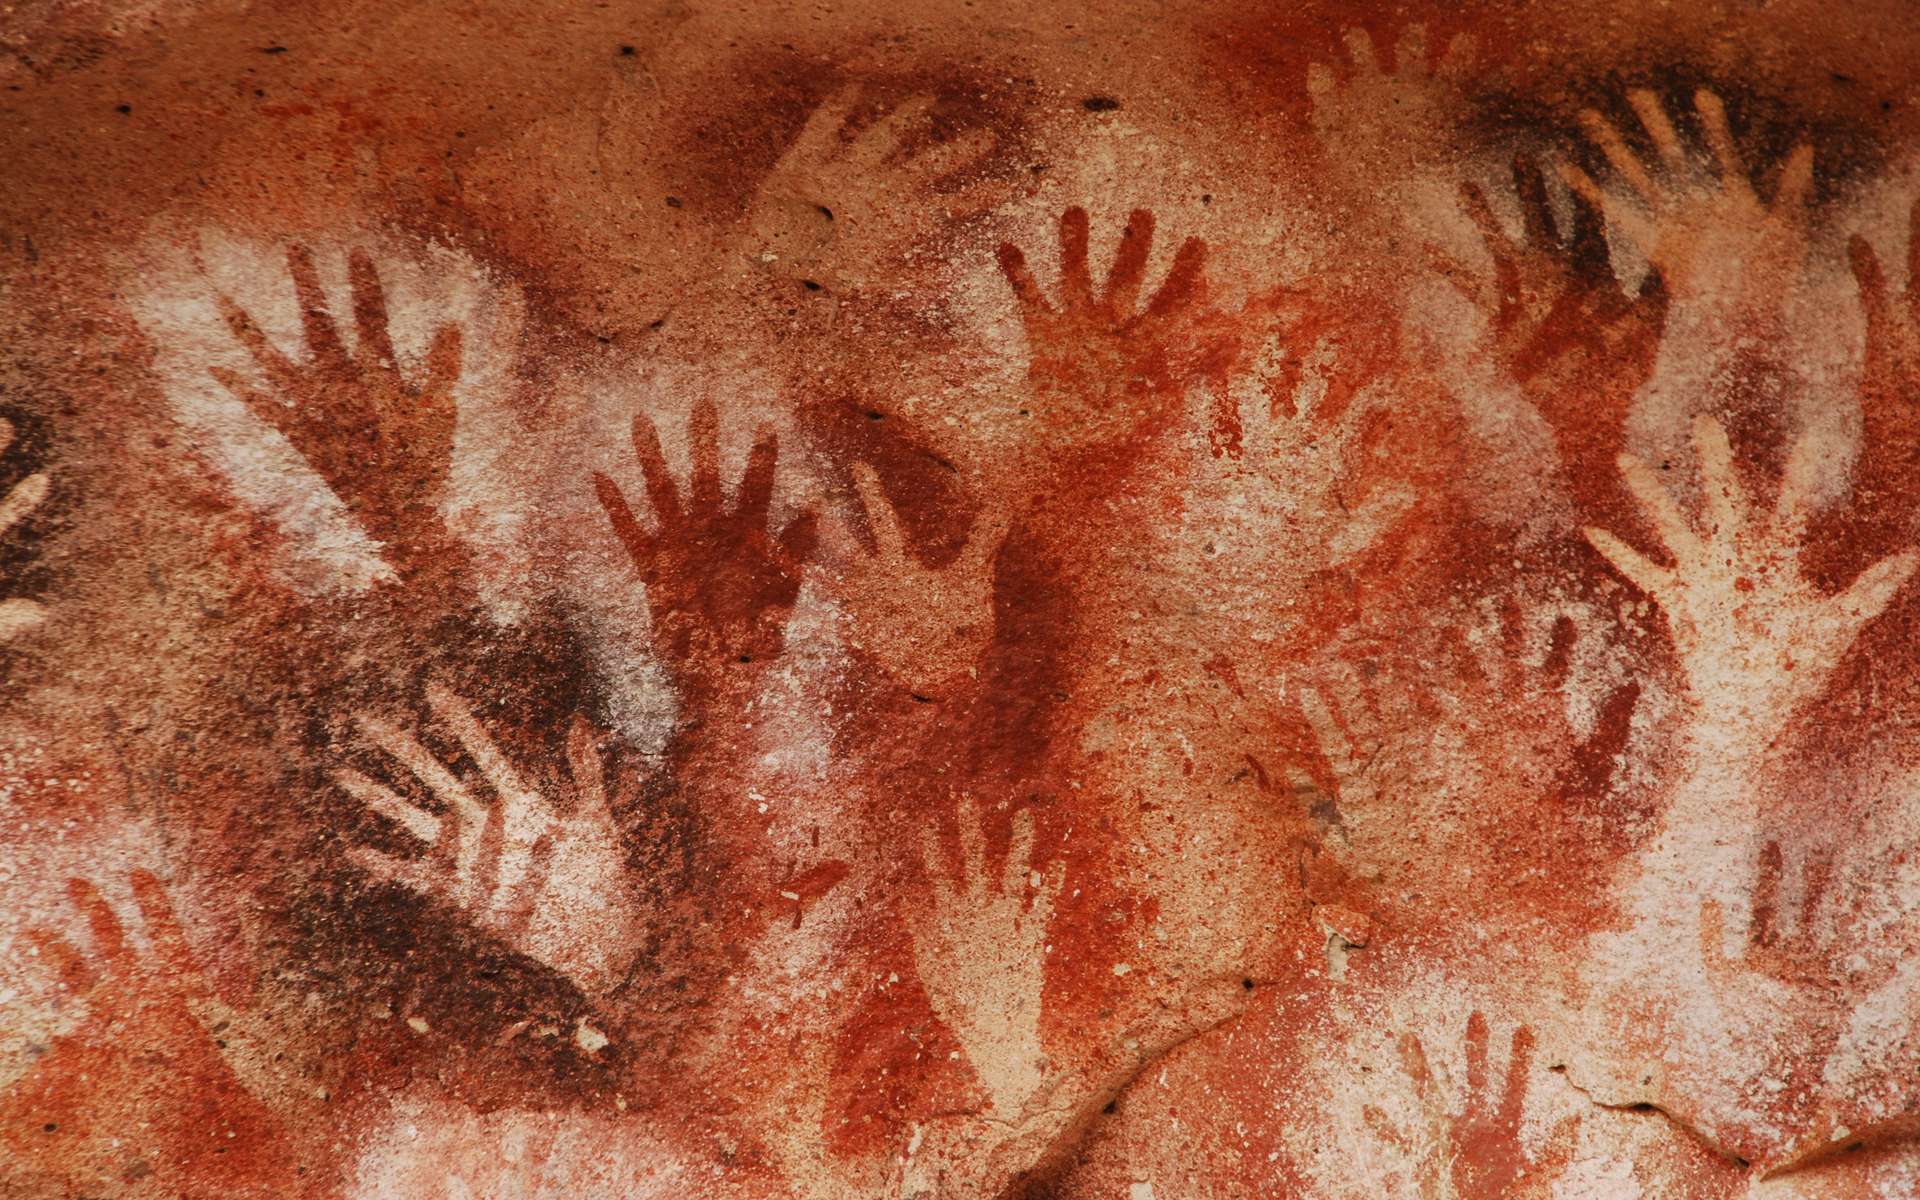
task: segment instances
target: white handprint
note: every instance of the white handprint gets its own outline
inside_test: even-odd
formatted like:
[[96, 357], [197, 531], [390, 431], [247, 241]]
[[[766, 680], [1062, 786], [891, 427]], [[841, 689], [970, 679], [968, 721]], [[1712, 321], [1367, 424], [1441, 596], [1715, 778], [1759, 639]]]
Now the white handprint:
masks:
[[1015, 813], [1008, 852], [997, 882], [987, 876], [985, 842], [977, 807], [967, 803], [958, 819], [964, 867], [956, 880], [943, 869], [946, 856], [931, 829], [923, 832], [923, 858], [934, 900], [931, 910], [914, 921], [913, 937], [916, 965], [936, 1015], [955, 1033], [988, 1092], [998, 1120], [1016, 1121], [1047, 1081], [1039, 1030], [1048, 922], [1064, 880], [1064, 864], [1056, 863], [1044, 877], [1032, 868], [1034, 829], [1031, 809]]
[[628, 893], [620, 841], [605, 792], [604, 765], [594, 733], [584, 721], [576, 720], [567, 740], [572, 802], [564, 812], [533, 789], [501, 752], [464, 702], [440, 684], [427, 685], [428, 707], [479, 768], [499, 803], [485, 804], [464, 779], [433, 756], [414, 736], [382, 718], [361, 715], [354, 721], [364, 735], [412, 773], [445, 808], [443, 815], [431, 814], [356, 769], [340, 767], [332, 775], [345, 791], [428, 846], [432, 853], [422, 858], [398, 858], [362, 845], [350, 850], [355, 861], [379, 877], [449, 903], [481, 928], [572, 978], [589, 994], [605, 993], [621, 981], [638, 943], [639, 915]]
[[1813, 174], [1814, 153], [1810, 142], [1797, 145], [1783, 164], [1772, 202], [1760, 201], [1733, 140], [1723, 104], [1715, 93], [1704, 88], [1695, 93], [1695, 108], [1717, 169], [1710, 175], [1695, 162], [1655, 94], [1639, 88], [1626, 97], [1658, 153], [1665, 178], [1656, 179], [1607, 118], [1591, 108], [1580, 115], [1584, 129], [1637, 198], [1638, 204], [1603, 190], [1578, 165], [1562, 164], [1562, 177], [1579, 196], [1599, 208], [1660, 273], [1671, 296], [1680, 302], [1723, 287], [1731, 282], [1715, 273], [1729, 268], [1766, 296], [1777, 297], [1796, 276], [1806, 249], [1806, 202]]
[[[43, 502], [49, 491], [50, 481], [45, 473], [37, 472], [28, 476], [13, 487], [0, 502], [0, 537], [4, 537], [13, 527], [29, 515]], [[4, 642], [37, 626], [44, 620], [45, 612], [41, 605], [25, 598], [9, 597], [0, 600], [0, 642]], [[15, 430], [12, 423], [0, 417], [0, 455], [12, 445]]]
[[1004, 513], [988, 513], [979, 518], [958, 555], [944, 567], [928, 567], [908, 548], [906, 534], [872, 467], [860, 462], [851, 468], [857, 493], [876, 546], [872, 554], [856, 547], [848, 555], [850, 562], [836, 577], [834, 588], [852, 619], [852, 643], [874, 654], [891, 675], [917, 694], [934, 694], [974, 665], [993, 632], [992, 587], [993, 562], [1008, 525]]
[[1663, 609], [1696, 711], [1697, 752], [1739, 757], [1764, 748], [1804, 703], [1816, 696], [1860, 631], [1880, 614], [1920, 562], [1912, 551], [1889, 556], [1866, 569], [1845, 592], [1823, 595], [1800, 571], [1799, 554], [1807, 527], [1820, 448], [1806, 437], [1795, 445], [1772, 514], [1760, 513], [1737, 475], [1725, 429], [1709, 416], [1695, 419], [1693, 437], [1700, 465], [1701, 523], [1696, 529], [1648, 462], [1624, 453], [1619, 466], [1630, 490], [1657, 530], [1673, 566], [1662, 566], [1603, 529], [1584, 531], [1594, 548]]

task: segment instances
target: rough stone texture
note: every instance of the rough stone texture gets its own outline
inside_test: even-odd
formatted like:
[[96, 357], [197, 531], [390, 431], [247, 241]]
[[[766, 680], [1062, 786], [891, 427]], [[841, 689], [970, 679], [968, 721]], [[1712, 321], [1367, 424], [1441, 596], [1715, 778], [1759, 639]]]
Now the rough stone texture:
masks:
[[0, 1193], [10, 1197], [1434, 1197], [1573, 1200], [1920, 1196], [1920, 582], [1914, 582], [1920, 473], [1920, 24], [1905, 3], [1005, 3], [242, 3], [237, 0], [31, 0], [0, 15]]

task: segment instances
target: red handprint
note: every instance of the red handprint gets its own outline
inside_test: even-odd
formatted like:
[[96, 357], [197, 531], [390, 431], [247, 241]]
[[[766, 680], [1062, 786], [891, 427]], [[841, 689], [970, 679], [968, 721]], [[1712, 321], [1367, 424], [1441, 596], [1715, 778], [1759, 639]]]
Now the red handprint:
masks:
[[434, 336], [420, 380], [410, 380], [399, 368], [391, 338], [385, 295], [373, 260], [359, 249], [348, 256], [355, 338], [349, 351], [321, 287], [310, 250], [297, 245], [288, 251], [288, 264], [301, 314], [307, 358], [299, 363], [274, 346], [249, 314], [227, 296], [216, 297], [226, 324], [267, 380], [264, 391], [238, 372], [212, 367], [211, 374], [264, 421], [278, 430], [334, 492], [371, 537], [379, 541], [404, 578], [446, 556], [450, 544], [439, 513], [451, 467], [457, 407], [452, 393], [461, 373], [463, 335], [459, 325], [443, 325]]
[[1131, 213], [1103, 294], [1096, 294], [1089, 266], [1089, 221], [1085, 208], [1066, 209], [1060, 220], [1060, 281], [1058, 302], [1049, 300], [1035, 279], [1020, 248], [1008, 242], [999, 248], [999, 263], [1016, 296], [1029, 342], [1031, 383], [1044, 443], [1062, 450], [1126, 442], [1177, 412], [1178, 386], [1213, 371], [1236, 343], [1231, 330], [1206, 304], [1205, 242], [1190, 237], [1181, 245], [1163, 283], [1142, 306], [1139, 302], [1155, 230], [1153, 214], [1141, 208]]
[[67, 991], [83, 998], [90, 1017], [77, 1031], [56, 1040], [47, 1054], [0, 1099], [0, 1140], [21, 1163], [77, 1184], [122, 1184], [148, 1175], [168, 1195], [285, 1196], [305, 1194], [286, 1153], [287, 1132], [235, 1074], [194, 1012], [211, 1001], [165, 889], [153, 874], [137, 869], [130, 878], [151, 950], [144, 955], [132, 947], [120, 919], [96, 886], [83, 878], [69, 881], [68, 894], [89, 925], [93, 950], [89, 957], [59, 934], [37, 927], [27, 934]]
[[718, 462], [718, 415], [712, 400], [704, 399], [695, 404], [689, 424], [692, 464], [688, 492], [684, 499], [667, 466], [653, 421], [641, 413], [633, 421], [633, 443], [658, 526], [653, 533], [642, 527], [617, 484], [602, 473], [593, 474], [597, 496], [645, 583], [654, 626], [654, 643], [682, 684], [706, 695], [738, 666], [771, 659], [783, 649], [786, 621], [798, 596], [802, 575], [816, 540], [815, 513], [803, 511], [774, 536], [768, 525], [778, 454], [777, 436], [764, 431], [753, 446], [732, 507], [722, 504]]

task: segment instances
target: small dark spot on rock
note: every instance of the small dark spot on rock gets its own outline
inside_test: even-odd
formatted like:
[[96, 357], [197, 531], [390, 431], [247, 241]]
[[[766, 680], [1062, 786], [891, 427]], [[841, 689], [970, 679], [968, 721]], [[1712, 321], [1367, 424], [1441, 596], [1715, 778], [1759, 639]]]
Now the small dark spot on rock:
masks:
[[57, 1123], [49, 1122], [43, 1125], [43, 1132], [52, 1133], [57, 1131], [58, 1127]]
[[1117, 1100], [1110, 1100], [1102, 1109], [1103, 1114], [1110, 1115], [1114, 1114], [1117, 1110]]
[[1112, 97], [1101, 95], [1085, 97], [1081, 102], [1083, 108], [1090, 112], [1106, 112], [1116, 110], [1121, 107], [1120, 101]]
[[867, 419], [876, 421], [883, 420], [885, 414], [877, 410], [869, 409], [866, 413]]
[[1249, 977], [1242, 979], [1242, 986], [1244, 990], [1251, 991], [1255, 989], [1255, 981]]
[[665, 318], [659, 318], [649, 323], [648, 329], [653, 330], [657, 330], [663, 327], [665, 323]]
[[282, 45], [273, 45], [262, 48], [261, 52], [268, 55], [276, 55], [286, 53], [289, 49]]
[[1210, 205], [1213, 200], [1213, 196], [1209, 193], [1201, 195], [1201, 201], [1203, 205]]
[[747, 664], [752, 662], [751, 656], [743, 654], [738, 657], [738, 663]]
[[115, 106], [115, 111], [123, 115], [130, 114], [131, 110], [131, 106], [125, 103]]
[[931, 698], [918, 693], [910, 693], [911, 699], [919, 703], [933, 703]]
[[802, 280], [803, 287], [809, 291], [821, 291], [821, 285], [817, 282], [810, 279]]
[[679, 209], [683, 206], [682, 200], [676, 196], [668, 195], [665, 199], [665, 202], [668, 207]]
[[620, 56], [627, 57], [634, 56], [636, 52], [636, 48], [632, 45], [628, 44], [623, 44], [619, 46], [619, 52]]
[[830, 207], [823, 205], [816, 205], [817, 211], [823, 215], [830, 221], [834, 219], [834, 215]]

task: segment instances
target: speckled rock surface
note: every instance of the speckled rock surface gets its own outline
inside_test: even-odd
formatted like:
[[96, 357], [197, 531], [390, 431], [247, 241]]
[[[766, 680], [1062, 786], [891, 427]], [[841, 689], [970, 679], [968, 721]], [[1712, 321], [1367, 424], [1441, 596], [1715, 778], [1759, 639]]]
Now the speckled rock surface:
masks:
[[1005, 3], [999, 0], [622, 4], [39, 0], [0, 9], [0, 1194], [10, 1197], [532, 1197], [1633, 1200], [1920, 1196], [1920, 110], [1920, 26], [1905, 3]]

